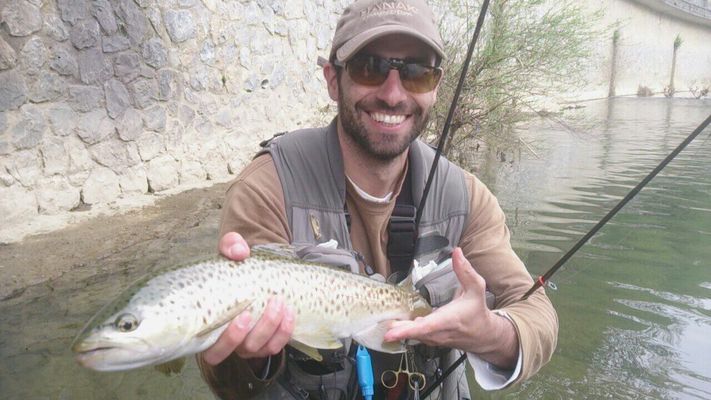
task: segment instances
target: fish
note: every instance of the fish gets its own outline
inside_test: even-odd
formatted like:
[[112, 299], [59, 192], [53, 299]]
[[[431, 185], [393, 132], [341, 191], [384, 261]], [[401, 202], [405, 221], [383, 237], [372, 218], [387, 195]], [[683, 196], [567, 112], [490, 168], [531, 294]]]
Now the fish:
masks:
[[100, 371], [120, 371], [149, 366], [168, 365], [190, 355], [204, 351], [212, 345], [235, 317], [247, 309], [251, 312], [253, 326], [262, 314], [270, 298], [278, 296], [293, 309], [295, 316], [294, 329], [290, 345], [315, 359], [321, 360], [317, 349], [339, 349], [349, 337], [371, 349], [387, 353], [400, 353], [405, 351], [404, 343], [383, 341], [390, 321], [412, 319], [429, 314], [433, 309], [407, 279], [398, 285], [383, 282], [336, 267], [304, 261], [264, 246], [254, 246], [251, 251], [251, 256], [242, 261], [233, 261], [218, 255], [142, 278], [98, 311], [77, 335], [72, 345], [76, 361], [84, 367]]

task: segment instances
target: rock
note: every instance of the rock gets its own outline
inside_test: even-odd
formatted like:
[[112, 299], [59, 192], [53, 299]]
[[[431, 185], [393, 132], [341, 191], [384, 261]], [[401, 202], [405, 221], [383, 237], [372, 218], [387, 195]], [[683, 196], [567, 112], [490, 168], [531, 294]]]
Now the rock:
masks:
[[68, 103], [75, 111], [82, 112], [88, 112], [96, 109], [102, 106], [102, 100], [104, 97], [104, 93], [100, 88], [92, 86], [86, 86], [74, 85], [69, 87]]
[[39, 163], [40, 157], [37, 150], [34, 149], [30, 150], [25, 150], [15, 151], [10, 161], [9, 165], [6, 165], [6, 169], [10, 174], [15, 179], [24, 187], [33, 187], [36, 183], [38, 179], [42, 174], [40, 162]]
[[167, 32], [174, 43], [179, 43], [195, 37], [196, 33], [195, 25], [192, 14], [187, 10], [174, 10], [170, 9], [164, 12], [163, 17]]
[[20, 185], [14, 185], [9, 187], [4, 187], [0, 186], [0, 213], [3, 217], [3, 224], [8, 225], [24, 223], [37, 215], [38, 210], [37, 201], [35, 195]]
[[101, 141], [113, 133], [115, 129], [115, 126], [104, 110], [99, 109], [81, 115], [78, 122], [76, 132], [79, 137], [87, 144], [94, 144]]
[[21, 75], [14, 70], [10, 70], [12, 71], [0, 72], [0, 112], [13, 109], [16, 109], [27, 101], [27, 88], [24, 80]]
[[4, 40], [0, 36], [0, 70], [3, 70], [12, 68], [16, 65], [17, 59], [16, 53], [14, 49]]
[[180, 83], [180, 75], [176, 71], [169, 69], [162, 69], [157, 73], [158, 89], [157, 99], [164, 101], [177, 98], [181, 92]]
[[105, 33], [109, 35], [112, 35], [117, 32], [118, 28], [117, 24], [111, 4], [106, 0], [93, 0], [91, 7], [91, 13], [96, 19]]
[[158, 90], [156, 82], [153, 80], [139, 78], [129, 84], [128, 89], [132, 97], [134, 106], [137, 108], [142, 109], [146, 108], [154, 103], [157, 96]]
[[153, 159], [148, 163], [146, 172], [149, 186], [149, 191], [154, 192], [159, 192], [173, 188], [178, 185], [179, 181], [178, 176], [178, 162], [172, 157], [168, 155], [163, 155]]
[[40, 185], [36, 191], [36, 195], [39, 214], [51, 215], [72, 210], [79, 205], [81, 201], [80, 190], [69, 184], [65, 177], [58, 175], [54, 175]]
[[183, 160], [180, 164], [180, 173], [179, 177], [180, 183], [185, 185], [190, 184], [194, 184], [200, 182], [204, 182], [208, 177], [207, 173], [200, 162], [193, 160]]
[[183, 127], [187, 127], [190, 126], [195, 117], [196, 113], [193, 109], [186, 105], [180, 105], [178, 109], [178, 118]]
[[161, 136], [156, 134], [149, 133], [149, 134], [144, 135], [137, 141], [138, 149], [140, 156], [143, 161], [149, 161], [161, 154], [165, 152], [165, 145]]
[[41, 13], [38, 7], [26, 1], [18, 0], [8, 0], [0, 11], [0, 21], [4, 22], [11, 36], [27, 36], [40, 30], [43, 22]]
[[29, 75], [37, 75], [47, 61], [48, 53], [43, 41], [38, 37], [34, 36], [25, 43], [20, 53], [20, 59], [21, 63], [25, 69], [25, 73]]
[[[4, 131], [0, 133], [0, 156], [4, 155], [8, 155], [12, 153], [14, 149], [11, 146], [8, 138], [9, 136], [8, 132]], [[0, 179], [3, 175], [4, 171], [0, 170]], [[4, 185], [5, 180], [2, 180], [2, 181]]]
[[134, 108], [127, 108], [121, 117], [116, 118], [116, 128], [120, 139], [126, 141], [130, 141], [138, 139], [141, 135], [143, 131], [143, 123], [141, 115]]
[[55, 100], [64, 95], [67, 90], [67, 87], [65, 82], [58, 74], [50, 72], [42, 72], [36, 80], [30, 85], [29, 98], [33, 103], [38, 103]]
[[49, 63], [49, 67], [54, 70], [61, 75], [78, 77], [78, 73], [79, 69], [77, 61], [73, 54], [66, 50], [61, 48], [56, 49], [54, 54], [51, 58]]
[[79, 21], [70, 31], [70, 42], [78, 49], [83, 49], [93, 47], [99, 43], [100, 37], [100, 31], [99, 24], [93, 19]]
[[119, 173], [127, 167], [137, 165], [141, 161], [136, 144], [132, 142], [127, 143], [116, 139], [109, 139], [88, 148], [92, 158], [95, 162], [108, 168], [117, 173]]
[[114, 75], [113, 67], [107, 56], [98, 49], [94, 48], [82, 51], [79, 54], [78, 62], [79, 66], [79, 73], [81, 81], [86, 84], [96, 84], [103, 85], [103, 83]]
[[113, 53], [129, 49], [131, 45], [128, 37], [118, 34], [110, 36], [102, 36], [102, 50], [106, 53]]
[[107, 168], [103, 167], [98, 167], [91, 171], [81, 190], [81, 197], [83, 202], [90, 205], [93, 204], [109, 203], [115, 200], [120, 194], [119, 178], [114, 172]]
[[47, 111], [47, 116], [51, 130], [58, 136], [62, 137], [70, 135], [75, 129], [77, 121], [77, 115], [70, 107], [62, 103], [58, 103]]
[[204, 63], [210, 65], [215, 65], [215, 46], [210, 40], [206, 40], [203, 44], [200, 53], [200, 60]]
[[69, 23], [73, 25], [79, 20], [88, 18], [90, 14], [88, 8], [89, 2], [84, 0], [57, 0], [57, 6], [59, 9], [62, 20]]
[[44, 32], [50, 37], [55, 40], [59, 42], [63, 42], [69, 38], [69, 31], [62, 20], [54, 13], [44, 14]]
[[86, 148], [86, 144], [80, 140], [77, 136], [72, 135], [64, 138], [64, 145], [69, 158], [69, 168], [66, 174], [71, 184], [78, 187], [82, 186], [88, 177], [90, 172], [96, 165], [92, 160], [91, 156]]
[[144, 111], [143, 120], [143, 124], [146, 129], [157, 132], [161, 132], [165, 131], [167, 118], [166, 111], [164, 107], [158, 105], [154, 105]]
[[136, 4], [133, 0], [115, 0], [116, 15], [122, 20], [127, 34], [133, 46], [137, 46], [142, 43], [149, 29], [147, 20], [141, 9]]
[[69, 164], [69, 158], [62, 138], [50, 137], [41, 144], [40, 149], [40, 153], [42, 157], [43, 170], [44, 176], [58, 175], [62, 175], [68, 170]]
[[106, 106], [109, 116], [114, 119], [122, 115], [127, 108], [131, 106], [130, 96], [125, 86], [121, 82], [116, 79], [111, 79], [106, 82], [104, 86], [106, 101]]
[[131, 51], [131, 52], [122, 53], [116, 56], [114, 60], [114, 68], [116, 77], [120, 79], [123, 83], [128, 83], [132, 81], [140, 75], [141, 59], [137, 53]]
[[167, 63], [168, 58], [168, 54], [166, 49], [162, 42], [159, 38], [152, 38], [144, 43], [142, 47], [142, 53], [144, 61], [150, 66], [157, 69], [164, 67]]
[[18, 149], [31, 149], [37, 146], [41, 141], [47, 128], [43, 115], [36, 105], [26, 104], [21, 108], [22, 118], [18, 123], [11, 131], [12, 139], [14, 146]]
[[148, 184], [146, 172], [144, 166], [137, 166], [125, 169], [119, 173], [119, 185], [123, 194], [140, 194], [148, 192]]

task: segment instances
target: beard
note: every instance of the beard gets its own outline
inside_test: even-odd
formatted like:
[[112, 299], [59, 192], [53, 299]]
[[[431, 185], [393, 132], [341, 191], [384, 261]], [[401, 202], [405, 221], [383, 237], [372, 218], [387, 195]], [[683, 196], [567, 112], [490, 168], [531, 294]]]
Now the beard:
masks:
[[[381, 100], [367, 101], [365, 99], [355, 103], [344, 95], [344, 90], [339, 86], [338, 116], [345, 134], [349, 136], [364, 153], [376, 160], [383, 161], [390, 161], [405, 152], [413, 141], [418, 137], [426, 125], [429, 117], [429, 110], [426, 111], [413, 102], [412, 106], [402, 103], [392, 107]], [[366, 109], [375, 109], [397, 113], [408, 114], [414, 119], [412, 129], [404, 136], [389, 135], [384, 133], [368, 130], [363, 121], [358, 118], [358, 111]]]

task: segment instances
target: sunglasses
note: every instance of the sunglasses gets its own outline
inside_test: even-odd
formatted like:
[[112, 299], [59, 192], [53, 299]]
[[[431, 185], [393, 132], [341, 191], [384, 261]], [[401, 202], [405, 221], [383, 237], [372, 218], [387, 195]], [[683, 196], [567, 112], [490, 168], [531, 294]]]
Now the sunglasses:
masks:
[[404, 88], [410, 92], [415, 93], [424, 93], [432, 91], [437, 85], [442, 75], [442, 68], [424, 65], [420, 63], [400, 59], [390, 58], [391, 59], [370, 55], [357, 55], [344, 63], [335, 60], [334, 65], [345, 68], [351, 79], [358, 84], [373, 87], [379, 86], [385, 82], [391, 69], [397, 70], [401, 81]]

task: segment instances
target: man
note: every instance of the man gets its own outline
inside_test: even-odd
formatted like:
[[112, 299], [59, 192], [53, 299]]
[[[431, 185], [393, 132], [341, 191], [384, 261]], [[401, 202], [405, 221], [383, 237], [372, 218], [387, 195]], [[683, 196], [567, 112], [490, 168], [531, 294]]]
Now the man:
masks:
[[[358, 0], [346, 9], [337, 27], [329, 60], [323, 69], [330, 97], [338, 103], [338, 115], [329, 127], [289, 133], [270, 142], [265, 150], [246, 167], [228, 190], [221, 227], [220, 253], [237, 261], [249, 256], [249, 245], [267, 243], [318, 244], [334, 238], [355, 256], [354, 268], [388, 277], [402, 270], [401, 254], [387, 251], [401, 245], [392, 215], [408, 209], [406, 196], [418, 208], [434, 151], [416, 139], [424, 127], [435, 99], [442, 71], [438, 66], [445, 53], [430, 8], [421, 0], [391, 1]], [[557, 316], [542, 288], [524, 301], [518, 301], [533, 282], [525, 267], [512, 250], [504, 216], [495, 198], [478, 179], [442, 159], [436, 171], [435, 183], [423, 209], [416, 257], [418, 261], [443, 260], [451, 251], [452, 269], [426, 276], [418, 289], [426, 294], [436, 311], [414, 321], [393, 321], [384, 339], [390, 341], [415, 340], [429, 346], [418, 352], [420, 366], [432, 382], [436, 368], [446, 369], [457, 354], [428, 349], [458, 349], [466, 352], [479, 384], [486, 389], [499, 389], [532, 376], [549, 360], [557, 342]], [[342, 360], [316, 367], [285, 350], [296, 322], [293, 310], [280, 297], [274, 297], [258, 320], [253, 321], [248, 311], [236, 317], [217, 342], [198, 357], [204, 378], [219, 397], [276, 399], [305, 398], [340, 398], [348, 389], [350, 362]], [[466, 381], [460, 371], [442, 389], [442, 398], [468, 398]], [[397, 368], [397, 358], [375, 355], [376, 383], [385, 368]], [[496, 298], [491, 311], [486, 304], [487, 290]], [[381, 387], [375, 398], [396, 398]]]

